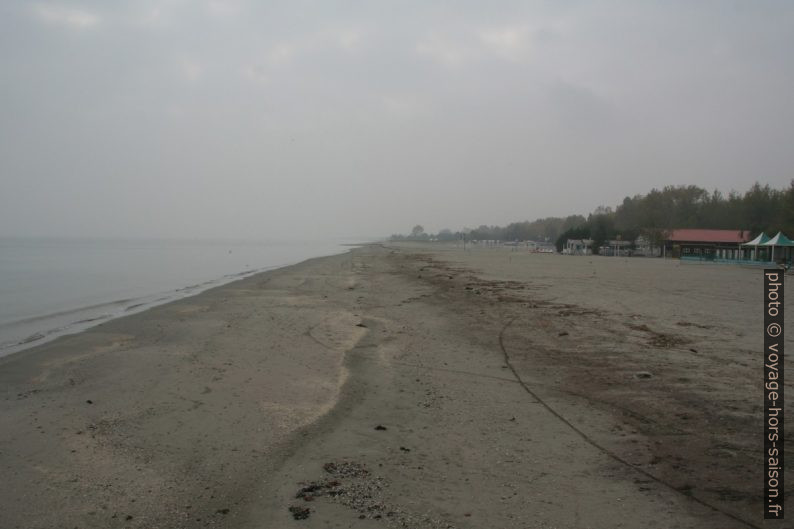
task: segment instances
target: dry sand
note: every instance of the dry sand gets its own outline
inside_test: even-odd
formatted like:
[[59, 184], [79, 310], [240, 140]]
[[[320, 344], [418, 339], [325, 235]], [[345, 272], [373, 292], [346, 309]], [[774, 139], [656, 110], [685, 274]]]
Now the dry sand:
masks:
[[375, 245], [255, 276], [0, 359], [0, 528], [354, 527], [603, 528], [706, 528], [783, 527], [761, 521], [761, 277], [758, 270], [660, 260], [538, 255], [504, 248], [463, 250], [443, 245]]

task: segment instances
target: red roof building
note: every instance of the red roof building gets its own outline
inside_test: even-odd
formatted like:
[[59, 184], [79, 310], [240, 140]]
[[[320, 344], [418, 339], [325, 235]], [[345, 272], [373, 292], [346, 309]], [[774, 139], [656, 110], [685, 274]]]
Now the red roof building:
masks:
[[681, 243], [687, 242], [694, 243], [712, 243], [717, 244], [721, 243], [734, 244], [739, 244], [747, 242], [751, 239], [750, 231], [736, 230], [704, 229], [676, 229], [670, 231], [665, 240]]
[[664, 242], [665, 255], [669, 256], [712, 260], [716, 258], [724, 258], [733, 259], [738, 258], [742, 251], [741, 244], [750, 241], [752, 237], [750, 231], [736, 230], [696, 229], [675, 229], [668, 232]]

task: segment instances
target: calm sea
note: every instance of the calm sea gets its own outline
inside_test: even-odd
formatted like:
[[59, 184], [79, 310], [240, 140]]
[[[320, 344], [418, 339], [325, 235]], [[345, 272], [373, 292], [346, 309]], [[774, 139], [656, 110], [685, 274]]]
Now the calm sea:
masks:
[[42, 343], [60, 335], [79, 331], [108, 319], [140, 311], [152, 306], [190, 295], [249, 274], [296, 263], [311, 257], [340, 253], [347, 250], [343, 244], [357, 241], [251, 242], [229, 241], [69, 239], [43, 239], [0, 238], [0, 356]]

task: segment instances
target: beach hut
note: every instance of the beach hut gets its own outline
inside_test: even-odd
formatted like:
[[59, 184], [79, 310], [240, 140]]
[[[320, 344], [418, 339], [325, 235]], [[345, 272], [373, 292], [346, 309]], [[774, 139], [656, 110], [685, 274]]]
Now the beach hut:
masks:
[[790, 264], [791, 263], [792, 249], [794, 246], [794, 241], [792, 241], [781, 232], [778, 232], [776, 235], [760, 246], [765, 247], [771, 247], [772, 254], [771, 255], [771, 261], [775, 261], [776, 249], [778, 254], [778, 258]]
[[563, 252], [564, 254], [573, 255], [592, 255], [592, 245], [593, 241], [590, 239], [567, 239], [565, 245]]
[[665, 236], [664, 246], [664, 255], [670, 255], [675, 258], [699, 260], [713, 260], [717, 258], [726, 258], [735, 259], [741, 250], [741, 245], [750, 239], [750, 232], [742, 230], [700, 229], [675, 229], [667, 232]]
[[744, 248], [751, 249], [751, 260], [757, 260], [758, 256], [758, 247], [769, 241], [770, 239], [766, 234], [762, 232], [753, 240], [748, 242], [741, 245], [743, 249]]

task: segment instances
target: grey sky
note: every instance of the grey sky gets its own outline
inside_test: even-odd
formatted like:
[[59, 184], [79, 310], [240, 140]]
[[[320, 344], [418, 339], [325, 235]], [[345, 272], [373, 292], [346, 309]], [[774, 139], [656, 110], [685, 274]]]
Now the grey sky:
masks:
[[794, 3], [786, 1], [530, 2], [374, 2], [187, 0], [41, 2], [6, 0], [0, 4], [0, 235], [173, 236], [258, 238], [288, 233], [299, 237], [379, 235], [408, 230], [417, 221], [432, 230], [588, 212], [599, 205], [616, 205], [623, 197], [666, 185], [691, 183], [710, 188], [745, 190], [755, 180], [782, 188], [794, 177]]

